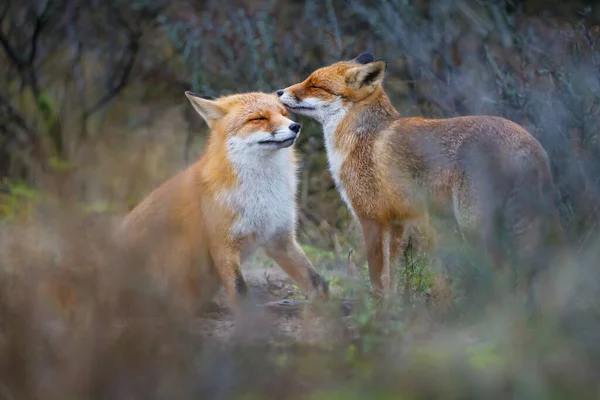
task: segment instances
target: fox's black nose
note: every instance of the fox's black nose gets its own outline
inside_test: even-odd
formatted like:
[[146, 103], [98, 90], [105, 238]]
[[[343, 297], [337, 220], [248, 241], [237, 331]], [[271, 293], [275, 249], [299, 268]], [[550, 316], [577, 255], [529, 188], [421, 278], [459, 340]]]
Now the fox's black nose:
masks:
[[277, 90], [276, 93], [280, 98], [284, 93], [284, 91], [282, 90]]
[[292, 123], [289, 127], [289, 129], [296, 133], [298, 133], [299, 132], [301, 128], [301, 124], [299, 123]]

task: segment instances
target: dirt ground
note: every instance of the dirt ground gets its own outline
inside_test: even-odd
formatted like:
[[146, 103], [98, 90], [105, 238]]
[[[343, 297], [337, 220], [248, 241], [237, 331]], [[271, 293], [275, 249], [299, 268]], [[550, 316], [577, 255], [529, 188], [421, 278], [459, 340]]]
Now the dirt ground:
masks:
[[306, 297], [290, 277], [277, 266], [267, 266], [263, 263], [255, 263], [249, 262], [241, 268], [249, 288], [251, 303], [248, 313], [243, 313], [248, 317], [236, 321], [233, 315], [228, 311], [228, 301], [222, 288], [214, 300], [217, 306], [202, 314], [198, 320], [197, 328], [202, 336], [225, 342], [240, 339], [247, 341], [292, 341], [326, 342], [327, 337], [332, 337], [332, 325], [326, 324], [317, 311], [299, 305]]

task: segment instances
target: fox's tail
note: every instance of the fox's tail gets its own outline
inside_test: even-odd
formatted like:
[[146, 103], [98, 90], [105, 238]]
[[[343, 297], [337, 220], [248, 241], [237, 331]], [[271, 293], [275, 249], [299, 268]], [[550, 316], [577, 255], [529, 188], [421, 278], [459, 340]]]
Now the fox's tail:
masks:
[[546, 277], [551, 276], [556, 270], [567, 266], [572, 259], [563, 227], [561, 223], [558, 211], [558, 193], [553, 182], [548, 163], [542, 164], [540, 168], [532, 168], [530, 164], [523, 163], [521, 170], [514, 176], [512, 188], [505, 200], [503, 211], [503, 218], [504, 226], [508, 232], [511, 257], [520, 277], [519, 285], [527, 291], [530, 305], [534, 302], [536, 310], [539, 304], [533, 293], [535, 287], [547, 285]]

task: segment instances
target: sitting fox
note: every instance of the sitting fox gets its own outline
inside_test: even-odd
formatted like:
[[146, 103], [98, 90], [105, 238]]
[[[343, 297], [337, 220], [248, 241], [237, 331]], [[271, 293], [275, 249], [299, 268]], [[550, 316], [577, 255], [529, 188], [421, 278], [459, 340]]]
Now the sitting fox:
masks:
[[328, 285], [316, 271], [296, 240], [296, 157], [292, 146], [300, 133], [301, 125], [290, 120], [284, 107], [279, 103], [275, 94], [255, 93], [237, 94], [214, 99], [187, 92], [186, 96], [211, 129], [209, 140], [204, 154], [197, 162], [156, 188], [127, 216], [120, 230], [120, 240], [127, 248], [144, 249], [149, 259], [150, 270], [188, 312], [195, 312], [215, 295], [219, 281], [225, 288], [231, 304], [238, 311], [240, 297], [246, 294], [247, 288], [240, 266], [244, 258], [260, 246], [312, 297], [327, 298]]
[[[391, 103], [382, 86], [386, 64], [366, 52], [350, 61], [343, 61], [318, 69], [302, 82], [277, 91], [280, 100], [291, 112], [311, 117], [322, 124], [330, 171], [342, 198], [360, 222], [367, 250], [370, 277], [376, 296], [390, 290], [390, 265], [399, 253], [408, 223], [424, 219], [432, 212], [453, 215], [463, 236], [484, 248], [492, 264], [502, 266], [514, 249], [520, 261], [536, 270], [549, 261], [543, 248], [549, 238], [562, 242], [562, 232], [554, 200], [554, 187], [547, 154], [538, 141], [521, 126], [503, 118], [488, 116], [470, 116], [442, 119], [426, 119], [418, 117], [401, 117]], [[503, 245], [499, 239], [499, 232], [508, 233], [508, 245]]]

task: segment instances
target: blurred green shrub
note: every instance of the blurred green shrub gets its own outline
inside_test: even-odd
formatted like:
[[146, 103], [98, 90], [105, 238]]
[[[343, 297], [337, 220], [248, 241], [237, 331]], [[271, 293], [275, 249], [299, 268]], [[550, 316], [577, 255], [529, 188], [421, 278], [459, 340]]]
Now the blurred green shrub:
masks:
[[5, 224], [16, 218], [27, 218], [31, 217], [33, 211], [39, 202], [41, 194], [38, 190], [30, 186], [28, 183], [20, 181], [5, 181], [1, 183], [0, 200], [0, 222]]

